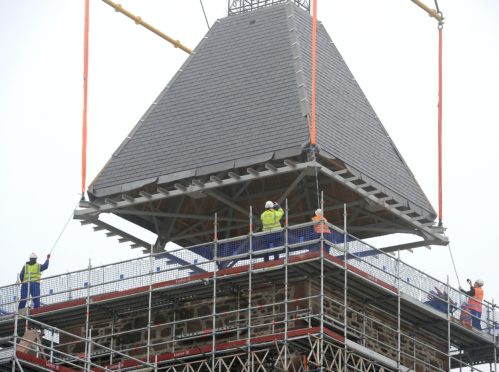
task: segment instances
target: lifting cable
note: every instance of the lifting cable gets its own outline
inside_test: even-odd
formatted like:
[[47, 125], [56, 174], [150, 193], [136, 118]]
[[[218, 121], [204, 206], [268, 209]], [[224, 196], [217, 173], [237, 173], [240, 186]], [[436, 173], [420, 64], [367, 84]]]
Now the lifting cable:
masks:
[[458, 274], [455, 263], [452, 252], [451, 248], [450, 243], [448, 245], [449, 251], [451, 258], [451, 259], [455, 273], [457, 280], [459, 288], [461, 288], [460, 282]]
[[442, 43], [443, 38], [442, 36], [442, 32], [444, 21], [443, 13], [441, 11], [438, 5], [438, 0], [434, 0], [436, 9], [432, 9], [419, 0], [410, 0], [415, 4], [428, 13], [429, 16], [435, 18], [438, 22], [439, 39], [438, 64], [438, 212], [439, 226], [442, 226], [443, 215], [442, 198], [443, 200], [442, 183], [442, 103], [442, 95], [443, 91], [442, 86], [442, 50], [443, 52]]
[[315, 89], [316, 83], [316, 76], [317, 42], [317, 0], [313, 0], [313, 12], [312, 35], [312, 55], [311, 88], [311, 112], [310, 143], [313, 149], [316, 144], [316, 127], [315, 129], [316, 121], [316, 93]]
[[208, 29], [210, 29], [210, 27], [207, 17], [204, 6], [203, 7], [203, 3], [202, 0], [200, 0], [200, 3], [203, 13]]
[[[317, 52], [317, 4], [318, 0], [313, 0], [313, 10], [312, 33], [312, 55], [311, 88], [311, 113], [310, 136], [310, 143], [311, 147], [312, 159], [315, 163], [316, 159], [316, 74]], [[317, 208], [320, 208], [319, 191], [318, 171], [316, 165], [315, 170], [315, 175], [317, 203]]]
[[439, 39], [438, 54], [438, 206], [439, 222], [439, 226], [442, 226], [443, 215], [442, 198], [443, 200], [442, 183], [442, 114], [443, 104], [442, 100], [443, 90], [442, 77], [443, 73], [442, 68], [443, 34], [442, 36], [443, 24], [443, 15], [438, 6], [438, 2], [439, 1], [435, 0], [435, 5], [437, 10], [437, 14], [441, 17], [438, 24]]
[[[443, 100], [442, 101], [443, 93], [443, 65], [442, 61], [443, 51], [443, 33], [444, 17], [438, 5], [438, 0], [434, 0], [436, 10], [431, 9], [418, 0], [411, 0], [417, 5], [426, 11], [431, 17], [435, 18], [438, 22], [439, 43], [438, 44], [438, 217], [439, 221], [437, 225], [442, 226], [443, 214], [443, 205], [442, 198], [443, 200], [442, 173], [442, 134]], [[451, 247], [449, 242], [448, 247], [452, 263], [459, 287], [460, 287], [460, 282]]]
[[89, 29], [89, 0], [85, 0], [84, 32], [84, 59], [83, 82], [83, 113], [82, 136], [82, 147], [81, 190], [81, 200], [84, 200], [85, 196], [86, 180], [86, 162], [87, 140], [87, 107], [88, 85], [88, 45], [89, 37], [88, 39]]
[[[442, 226], [443, 214], [443, 209], [442, 164], [442, 128], [443, 106], [443, 67], [442, 59], [443, 55], [443, 32], [444, 19], [443, 14], [439, 8], [438, 4], [438, 0], [434, 0], [438, 22], [439, 43], [438, 44], [438, 219], [439, 217], [438, 226]], [[450, 243], [448, 245], [449, 252], [459, 288], [461, 287], [459, 278]]]

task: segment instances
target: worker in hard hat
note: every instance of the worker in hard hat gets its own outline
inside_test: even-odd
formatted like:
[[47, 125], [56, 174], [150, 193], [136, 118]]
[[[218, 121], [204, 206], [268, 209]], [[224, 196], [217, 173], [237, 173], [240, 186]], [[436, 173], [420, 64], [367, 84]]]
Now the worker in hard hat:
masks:
[[284, 211], [278, 203], [270, 201], [265, 202], [265, 210], [260, 216], [262, 224], [262, 231], [270, 231], [280, 229], [281, 225], [280, 220], [284, 215]]
[[44, 264], [37, 263], [37, 254], [33, 252], [29, 257], [29, 261], [26, 262], [20, 273], [20, 279], [22, 283], [21, 288], [21, 293], [19, 305], [19, 309], [25, 308], [28, 295], [28, 291], [31, 296], [34, 308], [40, 307], [40, 288], [41, 272], [45, 271], [49, 266], [50, 254], [47, 255], [47, 258]]
[[331, 232], [327, 224], [327, 220], [326, 219], [323, 215], [323, 213], [322, 209], [317, 209], [315, 212], [315, 216], [312, 217], [312, 221], [316, 222], [316, 224], [314, 224], [314, 232], [318, 234], [327, 234], [331, 233]]
[[481, 322], [482, 302], [484, 297], [484, 293], [483, 289], [484, 281], [481, 279], [476, 279], [473, 285], [471, 279], [467, 279], [467, 282], [470, 286], [470, 290], [466, 291], [460, 287], [460, 291], [468, 295], [469, 297], [467, 305], [467, 310], [470, 314], [472, 319], [471, 320], [472, 326], [478, 329], [481, 329]]
[[[284, 215], [284, 211], [281, 207], [278, 202], [267, 201], [265, 204], [265, 211], [260, 215], [262, 226], [262, 231], [267, 232], [280, 229], [282, 227], [280, 221]], [[264, 240], [266, 247], [264, 248], [268, 248], [281, 245], [277, 241], [280, 237], [273, 235], [267, 235]], [[279, 253], [274, 254], [274, 259], [279, 259]], [[268, 255], [263, 259], [268, 262]]]

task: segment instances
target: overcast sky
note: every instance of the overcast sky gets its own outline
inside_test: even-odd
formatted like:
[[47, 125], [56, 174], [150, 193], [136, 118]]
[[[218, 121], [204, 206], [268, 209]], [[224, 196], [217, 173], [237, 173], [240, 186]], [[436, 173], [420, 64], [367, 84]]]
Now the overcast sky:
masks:
[[[80, 197], [83, 39], [84, 0], [0, 0], [0, 166], [2, 205], [0, 209], [0, 244], [4, 257], [0, 263], [0, 286], [12, 283], [32, 250], [44, 257], [52, 248]], [[499, 298], [499, 284], [496, 278], [499, 245], [497, 237], [499, 200], [493, 194], [498, 184], [497, 167], [499, 160], [499, 2], [495, 0], [438, 0], [445, 17], [444, 35], [444, 220], [461, 283], [468, 277], [484, 279], [486, 299]], [[323, 0], [318, 3], [319, 17], [387, 130], [433, 205], [437, 210], [437, 23], [409, 0]], [[91, 0], [90, 35], [88, 183], [92, 180], [188, 56], [117, 12], [101, 1]], [[90, 256], [94, 266], [141, 255], [138, 251], [71, 221], [54, 250], [48, 276], [88, 266]], [[193, 49], [208, 31], [199, 0], [119, 0], [123, 7]], [[448, 247], [434, 247], [403, 254], [403, 259], [443, 281], [449, 276], [452, 285], [457, 283]], [[203, 0], [210, 25], [227, 14], [227, 0]]]

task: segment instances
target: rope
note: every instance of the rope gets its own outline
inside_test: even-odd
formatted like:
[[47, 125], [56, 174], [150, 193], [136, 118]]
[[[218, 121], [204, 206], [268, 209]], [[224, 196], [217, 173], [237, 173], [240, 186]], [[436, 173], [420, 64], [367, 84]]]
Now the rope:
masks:
[[459, 278], [456, 267], [455, 263], [451, 249], [450, 242], [448, 245], [449, 251], [451, 258], [451, 259], [455, 273], [458, 283], [459, 288], [461, 287]]
[[207, 17], [204, 6], [203, 7], [203, 3], [202, 0], [200, 0], [201, 7], [203, 12], [204, 16], [208, 29], [210, 29], [210, 27]]
[[438, 1], [437, 0], [433, 1], [435, 2], [435, 7], [437, 11], [438, 14], [442, 15], [438, 5]]
[[56, 240], [51, 249], [49, 253], [50, 254], [52, 253], [59, 241], [64, 232], [67, 227], [73, 216], [74, 212], [79, 204], [80, 201], [78, 201], [72, 211], [68, 219], [65, 224]]
[[[312, 158], [315, 163], [316, 159], [316, 147], [315, 149], [316, 141], [316, 73], [317, 51], [317, 4], [318, 0], [313, 0], [313, 12], [312, 35], [312, 59], [311, 94], [311, 112], [310, 141], [311, 146]], [[318, 173], [317, 166], [315, 168], [316, 195], [317, 199], [317, 208], [321, 208], [320, 201]]]
[[82, 195], [81, 198], [83, 201], [85, 196], [86, 178], [86, 162], [87, 140], [87, 107], [88, 85], [88, 63], [89, 21], [89, 0], [85, 0], [84, 34], [84, 60], [83, 83], [83, 113], [82, 136], [82, 160], [81, 191]]

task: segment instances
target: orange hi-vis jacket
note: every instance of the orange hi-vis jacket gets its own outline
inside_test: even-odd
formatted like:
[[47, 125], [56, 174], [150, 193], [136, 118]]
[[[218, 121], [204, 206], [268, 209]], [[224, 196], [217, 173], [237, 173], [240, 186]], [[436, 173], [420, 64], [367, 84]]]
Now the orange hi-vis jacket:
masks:
[[327, 221], [324, 217], [316, 216], [315, 216], [311, 219], [315, 222], [317, 222], [314, 226], [314, 232], [319, 234], [324, 233], [329, 233], [331, 232], [329, 228], [326, 223], [327, 223]]
[[468, 309], [470, 310], [474, 310], [478, 312], [481, 312], [482, 308], [482, 303], [484, 295], [483, 289], [481, 287], [478, 287], [474, 288], [475, 293], [474, 296], [469, 298], [468, 305]]

